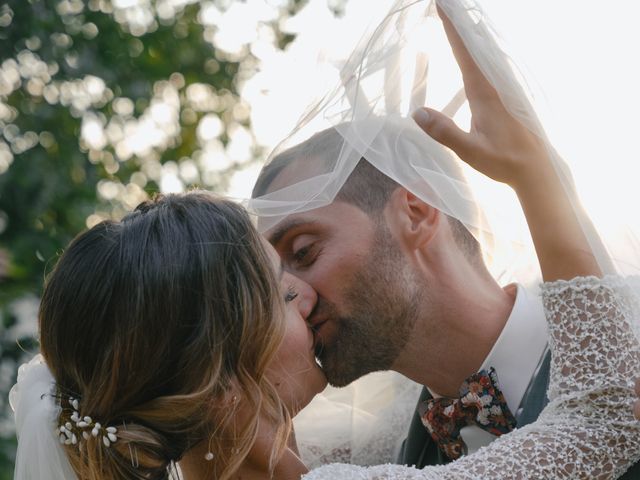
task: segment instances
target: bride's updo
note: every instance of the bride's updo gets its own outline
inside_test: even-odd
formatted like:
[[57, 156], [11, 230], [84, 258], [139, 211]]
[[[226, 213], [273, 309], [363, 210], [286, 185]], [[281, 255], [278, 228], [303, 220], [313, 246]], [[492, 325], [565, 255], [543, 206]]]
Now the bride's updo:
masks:
[[[259, 415], [282, 427], [274, 440], [273, 460], [284, 449], [290, 420], [274, 389], [263, 375], [285, 331], [277, 280], [261, 240], [244, 209], [231, 202], [215, 198], [201, 191], [167, 196], [144, 203], [120, 222], [105, 221], [78, 236], [63, 254], [46, 282], [39, 316], [42, 352], [55, 378], [61, 411], [59, 426], [71, 426], [74, 442], [68, 441], [65, 450], [79, 479], [166, 479], [189, 448], [204, 444], [213, 478], [226, 479], [239, 467], [255, 440]], [[109, 426], [117, 439], [112, 441], [79, 430], [74, 402], [80, 417], [99, 424], [106, 437]], [[256, 414], [242, 422], [234, 412], [240, 403]]]

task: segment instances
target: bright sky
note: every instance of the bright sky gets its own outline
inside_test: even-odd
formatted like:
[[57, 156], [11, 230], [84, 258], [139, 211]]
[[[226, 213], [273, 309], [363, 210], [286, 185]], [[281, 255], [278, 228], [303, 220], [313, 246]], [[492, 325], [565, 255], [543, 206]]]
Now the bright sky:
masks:
[[[634, 142], [640, 127], [638, 115], [640, 111], [640, 56], [636, 50], [640, 45], [640, 3], [631, 0], [602, 2], [591, 0], [564, 0], [560, 1], [538, 0], [534, 2], [494, 0], [485, 0], [486, 8], [506, 39], [520, 55], [539, 83], [558, 122], [557, 129], [562, 136], [555, 139], [556, 144], [569, 158], [574, 156], [588, 158], [599, 171], [620, 161], [638, 163], [640, 157]], [[529, 3], [536, 8], [523, 8]], [[637, 177], [628, 179], [636, 183]]]

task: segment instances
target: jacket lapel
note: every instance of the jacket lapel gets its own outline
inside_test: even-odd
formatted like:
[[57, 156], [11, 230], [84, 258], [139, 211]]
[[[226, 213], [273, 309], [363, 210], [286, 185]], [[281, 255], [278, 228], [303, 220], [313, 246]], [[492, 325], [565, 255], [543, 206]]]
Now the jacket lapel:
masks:
[[535, 421], [538, 417], [540, 413], [548, 403], [547, 390], [549, 385], [551, 353], [549, 349], [546, 349], [526, 390], [519, 407], [515, 413], [516, 421], [518, 427], [522, 427]]
[[428, 390], [423, 387], [411, 421], [406, 439], [402, 443], [397, 459], [397, 464], [414, 466], [417, 468], [422, 468], [428, 465], [438, 465], [448, 463], [450, 461], [441, 451], [431, 437], [429, 433], [422, 423], [420, 416], [418, 412], [418, 407], [425, 401], [432, 398]]

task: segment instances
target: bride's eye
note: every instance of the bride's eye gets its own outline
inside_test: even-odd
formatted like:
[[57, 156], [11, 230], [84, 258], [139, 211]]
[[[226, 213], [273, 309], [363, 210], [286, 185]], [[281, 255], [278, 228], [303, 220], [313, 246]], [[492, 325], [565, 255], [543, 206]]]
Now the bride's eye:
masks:
[[284, 299], [286, 304], [294, 300], [298, 295], [293, 286], [289, 286], [286, 293]]

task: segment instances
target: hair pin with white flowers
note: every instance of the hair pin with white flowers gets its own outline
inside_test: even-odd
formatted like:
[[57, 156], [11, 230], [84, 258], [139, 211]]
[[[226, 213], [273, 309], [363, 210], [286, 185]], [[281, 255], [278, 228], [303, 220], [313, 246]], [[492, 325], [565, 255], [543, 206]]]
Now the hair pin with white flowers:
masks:
[[61, 444], [68, 445], [77, 445], [80, 440], [79, 435], [85, 440], [101, 437], [105, 447], [110, 447], [111, 444], [117, 442], [117, 428], [112, 426], [103, 427], [99, 422], [94, 422], [90, 416], [81, 417], [79, 413], [79, 400], [69, 396], [68, 402], [73, 410], [69, 420], [59, 427], [59, 439]]

